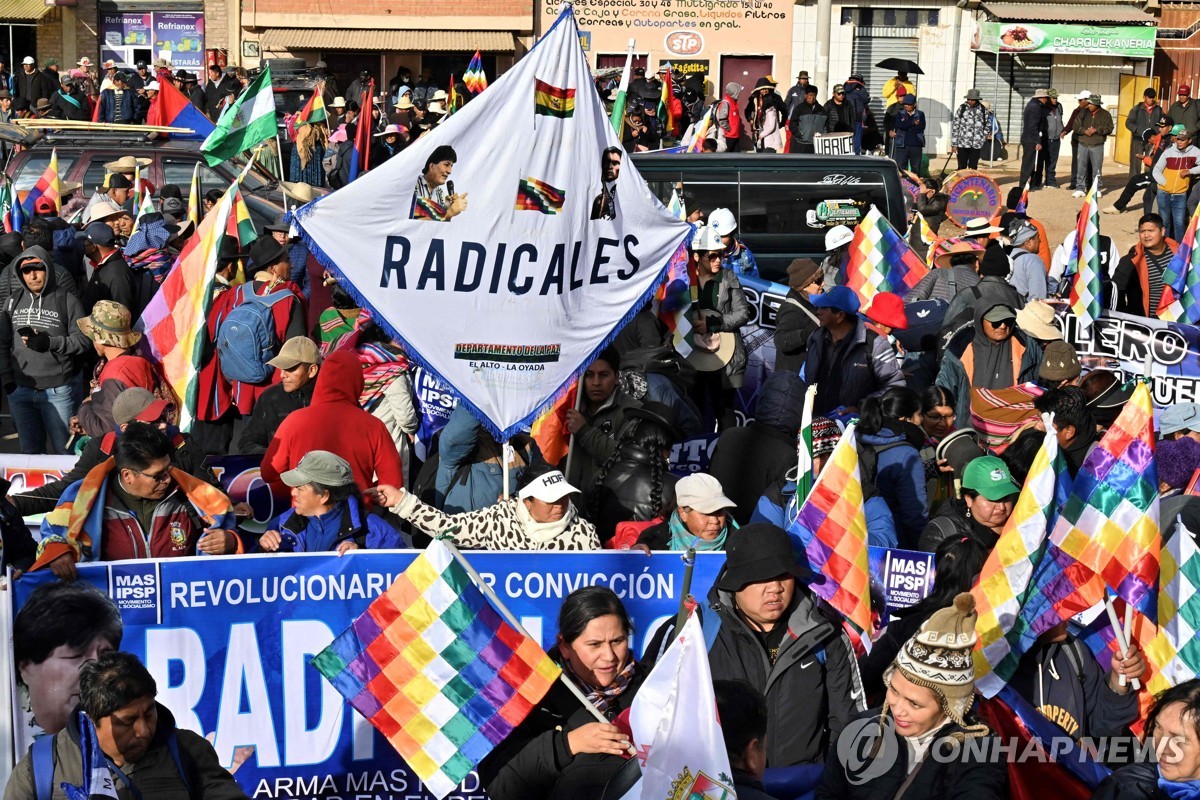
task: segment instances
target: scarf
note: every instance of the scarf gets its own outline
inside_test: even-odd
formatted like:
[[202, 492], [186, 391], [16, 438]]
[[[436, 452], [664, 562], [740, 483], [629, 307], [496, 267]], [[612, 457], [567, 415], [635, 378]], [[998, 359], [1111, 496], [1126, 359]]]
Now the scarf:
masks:
[[725, 524], [718, 535], [712, 540], [704, 540], [692, 534], [686, 527], [680, 518], [678, 510], [675, 510], [669, 519], [670, 541], [667, 549], [674, 551], [684, 551], [692, 547], [698, 552], [714, 551], [719, 552], [724, 550], [729, 530], [738, 528], [737, 523], [732, 517], [727, 515]]
[[100, 747], [94, 725], [88, 716], [80, 710], [77, 715], [82, 763], [82, 785], [78, 786], [63, 783], [62, 787], [69, 800], [97, 800], [101, 798], [118, 798], [118, 794], [108, 760]]
[[542, 523], [538, 522], [533, 519], [524, 503], [520, 499], [514, 500], [517, 518], [523, 532], [531, 543], [540, 544], [549, 542], [563, 535], [576, 521], [578, 514], [573, 503], [569, 503], [565, 513], [560, 520]]
[[356, 346], [355, 353], [363, 367], [364, 375], [364, 386], [359, 398], [360, 407], [372, 413], [379, 404], [388, 388], [396, 378], [408, 371], [409, 363], [403, 354], [394, 353], [382, 345], [374, 343]]
[[636, 661], [631, 657], [626, 665], [615, 677], [613, 682], [610, 686], [601, 688], [592, 686], [577, 675], [572, 668], [569, 660], [563, 659], [563, 665], [568, 675], [586, 694], [587, 699], [600, 713], [607, 713], [615, 704], [620, 696], [629, 686], [636, 674], [638, 666]]
[[1173, 800], [1200, 800], [1200, 781], [1194, 781], [1178, 782], [1165, 779], [1159, 775], [1157, 783], [1160, 790]]
[[73, 105], [78, 109], [82, 109], [82, 105], [79, 100], [78, 100], [71, 95], [60, 90], [59, 90], [58, 94], [65, 100]]
[[171, 234], [163, 218], [141, 223], [122, 250], [130, 267], [135, 270], [142, 269], [149, 271], [157, 284], [161, 284], [174, 261], [174, 257], [167, 248]]
[[127, 263], [135, 273], [140, 270], [148, 271], [154, 279], [155, 283], [161, 285], [174, 263], [174, 256], [170, 251], [154, 248], [145, 250], [136, 255], [126, 257]]

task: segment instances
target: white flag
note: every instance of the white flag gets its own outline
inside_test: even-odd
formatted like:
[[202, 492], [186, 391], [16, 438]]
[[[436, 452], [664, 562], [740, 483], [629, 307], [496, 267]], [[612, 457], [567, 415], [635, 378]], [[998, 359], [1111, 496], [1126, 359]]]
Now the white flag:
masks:
[[731, 770], [717, 713], [706, 647], [698, 617], [693, 613], [684, 625], [683, 630], [656, 664], [638, 692], [631, 707], [630, 722], [634, 744], [642, 766], [642, 777], [623, 800], [678, 797], [711, 800], [731, 800], [735, 797]]
[[339, 284], [374, 314], [374, 321], [405, 345], [409, 359], [430, 370], [455, 391], [498, 440], [505, 440], [540, 417], [549, 404], [572, 386], [588, 365], [653, 294], [670, 259], [688, 235], [691, 227], [669, 214], [623, 152], [597, 95], [570, 4], [536, 46], [486, 91], [394, 157], [343, 188], [297, 210], [297, 226], [316, 258], [340, 276]]

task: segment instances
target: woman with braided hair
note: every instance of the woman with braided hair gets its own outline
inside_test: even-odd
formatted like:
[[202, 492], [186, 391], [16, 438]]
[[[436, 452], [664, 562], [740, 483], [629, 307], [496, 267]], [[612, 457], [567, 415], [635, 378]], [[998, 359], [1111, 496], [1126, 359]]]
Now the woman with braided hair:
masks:
[[667, 515], [675, 506], [675, 477], [668, 471], [668, 460], [672, 446], [683, 438], [672, 408], [662, 403], [648, 402], [641, 407], [626, 409], [615, 452], [602, 465], [586, 495], [586, 507], [589, 516], [595, 523], [602, 542], [612, 538], [618, 523], [626, 521], [647, 521]]

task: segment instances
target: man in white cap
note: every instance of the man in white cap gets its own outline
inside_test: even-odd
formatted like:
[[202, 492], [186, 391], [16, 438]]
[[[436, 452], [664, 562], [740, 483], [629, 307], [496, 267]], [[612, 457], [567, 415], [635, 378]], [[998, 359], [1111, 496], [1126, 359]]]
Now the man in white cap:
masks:
[[14, 97], [27, 99], [31, 106], [35, 106], [38, 100], [51, 98], [58, 89], [58, 82], [52, 77], [38, 69], [34, 58], [27, 56], [22, 60], [22, 69], [13, 76]]
[[1074, 124], [1087, 105], [1087, 99], [1092, 95], [1090, 90], [1084, 89], [1077, 96], [1077, 106], [1073, 111], [1065, 124], [1063, 132], [1060, 135], [1060, 139], [1069, 135], [1071, 136], [1072, 158], [1072, 168], [1079, 164], [1078, 149], [1078, 137], [1074, 130]]

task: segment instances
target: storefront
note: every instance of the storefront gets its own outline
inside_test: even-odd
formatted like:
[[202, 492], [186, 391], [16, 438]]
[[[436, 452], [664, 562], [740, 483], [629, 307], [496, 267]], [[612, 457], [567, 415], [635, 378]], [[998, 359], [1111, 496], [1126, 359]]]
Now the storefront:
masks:
[[[1142, 97], [1128, 98], [1121, 88], [1136, 76], [1149, 76], [1155, 46], [1156, 22], [1152, 16], [1133, 6], [1104, 5], [984, 3], [970, 47], [976, 53], [975, 86], [991, 102], [1007, 141], [1014, 143], [1020, 138], [1022, 110], [1038, 88], [1056, 88], [1068, 114], [1074, 106], [1076, 94], [1084, 90], [1101, 95], [1116, 121]], [[1078, 24], [1079, 19], [1091, 20], [1090, 24]], [[1125, 149], [1118, 145], [1116, 152], [1123, 153]], [[1118, 130], [1125, 130], [1118, 120]]]
[[112, 59], [120, 66], [131, 69], [141, 60], [149, 64], [158, 59], [167, 59], [175, 70], [182, 69], [197, 74], [203, 74], [205, 62], [205, 16], [202, 3], [147, 4], [131, 1], [125, 2], [101, 2], [99, 14], [99, 63]]
[[0, 60], [11, 70], [27, 55], [38, 55], [37, 44], [37, 25], [53, 8], [41, 0], [0, 0], [0, 45]]
[[[623, 67], [630, 39], [634, 39], [635, 65], [653, 71], [666, 62], [688, 74], [704, 72], [714, 89], [735, 81], [750, 90], [760, 78], [771, 74], [784, 92], [792, 82], [793, 16], [795, 7], [792, 0], [671, 0], [667, 2], [642, 2], [638, 0], [577, 0], [573, 3], [581, 35], [581, 43], [593, 68]], [[538, 34], [545, 32], [559, 15], [560, 0], [537, 0]]]

